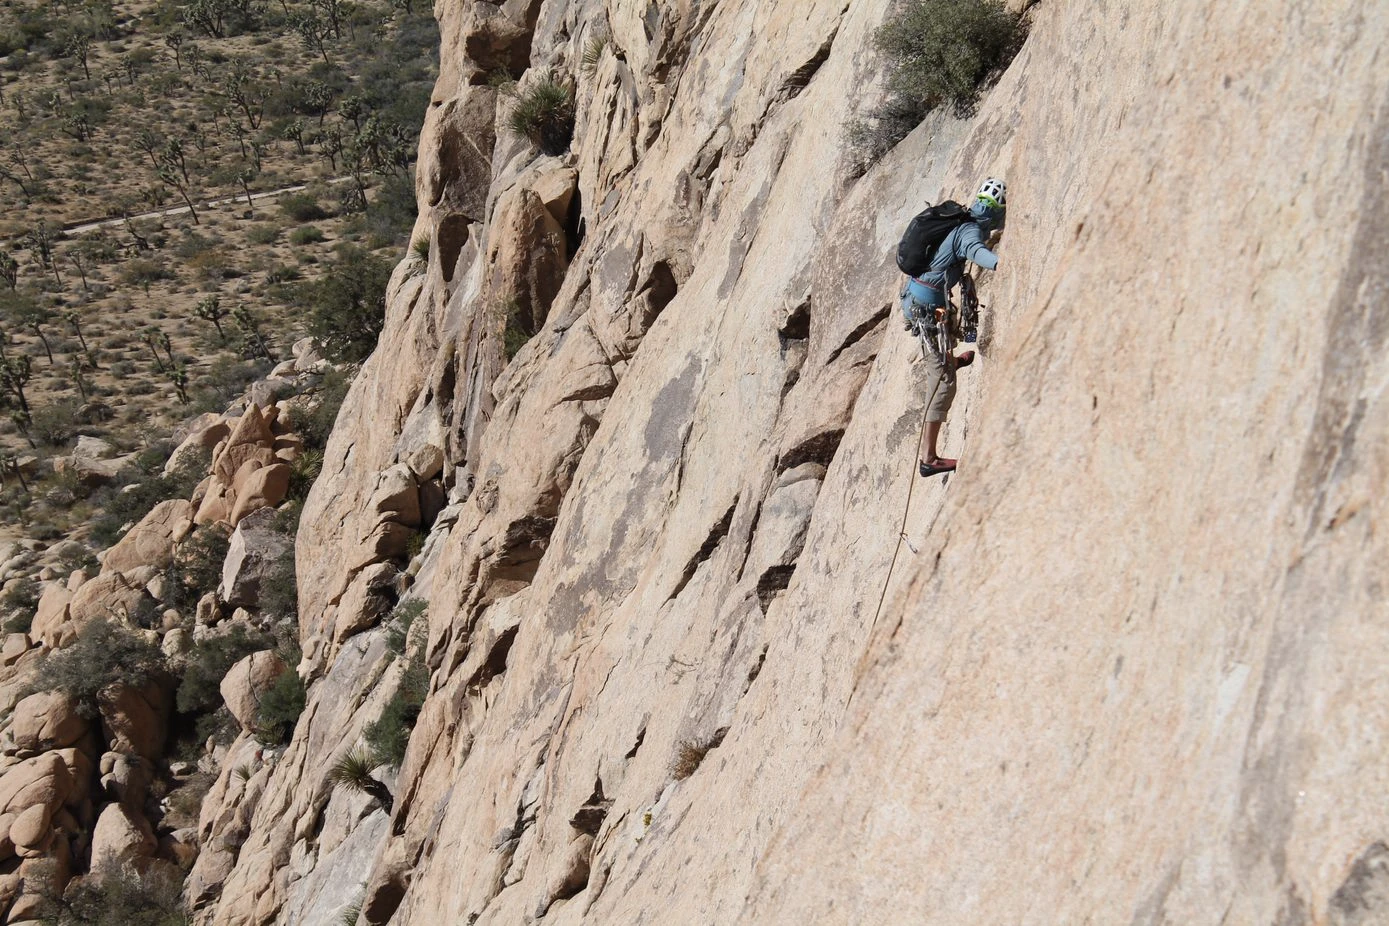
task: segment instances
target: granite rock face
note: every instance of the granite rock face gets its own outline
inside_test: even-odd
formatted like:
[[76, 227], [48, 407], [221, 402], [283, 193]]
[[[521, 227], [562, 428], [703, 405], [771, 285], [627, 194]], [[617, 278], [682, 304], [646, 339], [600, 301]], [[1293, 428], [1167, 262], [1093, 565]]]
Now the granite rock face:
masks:
[[[1383, 858], [1389, 823], [1379, 786], [1389, 725], [1385, 609], [1389, 351], [1389, 59], [1380, 51], [1389, 9], [1362, 0], [1213, 7], [1195, 0], [1029, 4], [1030, 40], [968, 120], [940, 112], [861, 177], [843, 127], [873, 100], [873, 36], [888, 0], [676, 3], [442, 0], [442, 71], [421, 143], [418, 228], [432, 251], [396, 268], [382, 343], [353, 383], [304, 511], [296, 550], [308, 705], [285, 752], [236, 786], [225, 772], [209, 797], [195, 889], [203, 923], [333, 922], [361, 884], [362, 923], [1342, 923], [1388, 919]], [[963, 463], [949, 479], [915, 479], [924, 371], [895, 317], [897, 235], [923, 202], [965, 196], [987, 175], [1008, 179], [1010, 210], [997, 273], [982, 275], [983, 330], [942, 442]], [[333, 789], [326, 770], [379, 720], [416, 657], [431, 681], [392, 790], [392, 814]], [[547, 69], [576, 81], [577, 122], [569, 154], [545, 158], [501, 128], [509, 103], [484, 78], [500, 66], [521, 73], [522, 90]], [[428, 607], [403, 656], [392, 651], [387, 607], [405, 589]], [[215, 458], [226, 486], [268, 437], [243, 422]]]

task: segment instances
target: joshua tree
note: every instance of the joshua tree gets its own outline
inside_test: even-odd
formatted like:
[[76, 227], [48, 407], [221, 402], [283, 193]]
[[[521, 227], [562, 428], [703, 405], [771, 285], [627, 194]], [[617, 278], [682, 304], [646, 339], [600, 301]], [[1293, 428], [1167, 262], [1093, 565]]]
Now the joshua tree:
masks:
[[166, 186], [176, 191], [183, 200], [195, 224], [200, 224], [199, 218], [191, 198], [188, 182], [180, 173], [176, 166], [165, 162], [159, 168], [157, 174], [159, 180]]
[[168, 140], [161, 156], [160, 161], [164, 164], [177, 169], [185, 185], [189, 185], [190, 181], [182, 144], [176, 136]]
[[84, 73], [84, 79], [90, 80], [89, 58], [92, 44], [92, 37], [82, 32], [74, 32], [67, 40], [64, 46], [64, 50], [66, 54], [78, 60]]
[[33, 255], [37, 257], [41, 266], [52, 271], [56, 281], [60, 287], [62, 282], [58, 272], [57, 264], [54, 259], [53, 238], [44, 221], [40, 219], [39, 224], [25, 234], [25, 241]]
[[0, 278], [6, 282], [12, 292], [16, 290], [19, 270], [19, 265], [16, 259], [11, 255], [5, 252], [0, 252]]
[[159, 166], [157, 153], [161, 148], [163, 143], [161, 138], [151, 130], [143, 127], [137, 135], [134, 143], [136, 148], [144, 152], [149, 158], [153, 167], [157, 170]]
[[245, 116], [252, 130], [257, 130], [263, 117], [264, 104], [268, 94], [265, 88], [254, 79], [254, 73], [244, 61], [235, 61], [224, 83], [224, 91], [227, 97], [239, 107]]
[[161, 375], [167, 375], [168, 371], [158, 351], [157, 347], [161, 342], [161, 337], [162, 333], [152, 328], [146, 328], [141, 333], [141, 339], [151, 351], [152, 356]]
[[175, 389], [181, 404], [188, 405], [189, 399], [187, 392], [188, 376], [185, 366], [181, 363], [173, 366], [168, 372], [168, 377]]
[[[21, 408], [11, 411], [10, 419], [24, 436], [31, 448], [38, 448], [31, 433], [32, 423], [32, 417], [29, 411]], [[0, 381], [4, 380], [4, 373], [0, 370]]]
[[176, 68], [182, 73], [182, 67], [181, 48], [186, 39], [185, 33], [176, 29], [164, 35], [163, 39], [164, 43], [175, 54]]
[[248, 204], [248, 209], [254, 209], [254, 204], [252, 194], [250, 188], [250, 183], [254, 180], [258, 173], [258, 167], [247, 165], [237, 172], [236, 178], [242, 189]]
[[43, 329], [43, 325], [51, 320], [52, 313], [42, 302], [25, 294], [20, 294], [23, 298], [19, 299], [12, 309], [11, 317], [14, 322], [22, 327], [30, 329], [38, 336], [45, 349], [46, 353], [51, 365], [55, 362], [50, 346]]
[[219, 296], [214, 294], [201, 299], [194, 307], [194, 313], [197, 317], [212, 322], [218, 333], [220, 339], [225, 342], [226, 338], [225, 333], [220, 323], [222, 319], [226, 317], [228, 312], [221, 302]]
[[78, 312], [71, 310], [63, 313], [63, 319], [72, 326], [82, 348], [88, 366], [92, 369], [100, 369], [85, 339], [81, 324], [81, 318]]
[[244, 306], [238, 306], [231, 314], [233, 319], [242, 330], [245, 335], [251, 353], [260, 355], [270, 362], [274, 362], [275, 358], [269, 349], [266, 340], [260, 331], [258, 324], [249, 309]]
[[12, 453], [3, 451], [0, 455], [0, 481], [9, 476], [14, 476], [19, 483], [21, 491], [25, 494], [29, 494], [29, 489], [17, 457]]
[[304, 123], [302, 118], [296, 118], [284, 126], [282, 134], [284, 138], [295, 141], [298, 151], [301, 156], [306, 154], [304, 139]]
[[90, 385], [85, 377], [86, 367], [82, 358], [76, 358], [71, 361], [68, 372], [69, 376], [85, 403], [88, 398]]
[[25, 416], [27, 423], [30, 413], [30, 407], [24, 390], [32, 375], [32, 366], [29, 356], [21, 354], [13, 358], [7, 358], [0, 362], [0, 388], [19, 404], [21, 413]]

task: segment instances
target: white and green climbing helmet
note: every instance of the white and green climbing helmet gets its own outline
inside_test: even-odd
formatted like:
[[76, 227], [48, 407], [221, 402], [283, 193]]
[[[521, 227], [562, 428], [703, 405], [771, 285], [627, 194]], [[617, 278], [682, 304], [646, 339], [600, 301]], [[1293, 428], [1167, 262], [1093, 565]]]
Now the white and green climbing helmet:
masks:
[[982, 182], [975, 199], [982, 201], [995, 208], [1004, 208], [1006, 204], [1006, 184], [1001, 180], [990, 178]]

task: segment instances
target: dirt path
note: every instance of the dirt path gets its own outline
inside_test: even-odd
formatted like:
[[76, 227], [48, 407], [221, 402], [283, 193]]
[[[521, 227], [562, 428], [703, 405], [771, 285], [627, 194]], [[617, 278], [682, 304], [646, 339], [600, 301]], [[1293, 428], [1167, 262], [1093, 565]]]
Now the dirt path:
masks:
[[[64, 226], [63, 231], [66, 235], [74, 236], [102, 228], [125, 224], [126, 218], [115, 218], [81, 223]], [[301, 192], [307, 189], [308, 184], [299, 184], [268, 191], [251, 193], [251, 203], [291, 193]], [[131, 221], [187, 214], [190, 210], [187, 205], [142, 213], [128, 217]], [[245, 195], [240, 195], [197, 203], [195, 208], [206, 209], [245, 201]], [[348, 181], [351, 177], [334, 177], [325, 182], [329, 184], [337, 184]]]

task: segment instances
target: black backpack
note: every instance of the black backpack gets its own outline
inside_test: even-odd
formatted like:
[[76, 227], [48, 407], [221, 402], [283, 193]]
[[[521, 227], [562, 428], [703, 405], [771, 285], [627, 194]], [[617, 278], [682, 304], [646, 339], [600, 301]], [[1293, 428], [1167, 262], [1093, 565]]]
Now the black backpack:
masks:
[[935, 206], [929, 206], [912, 219], [899, 243], [897, 251], [897, 264], [904, 273], [914, 277], [920, 276], [929, 269], [936, 250], [952, 230], [973, 219], [967, 208], [952, 200], [947, 200]]

